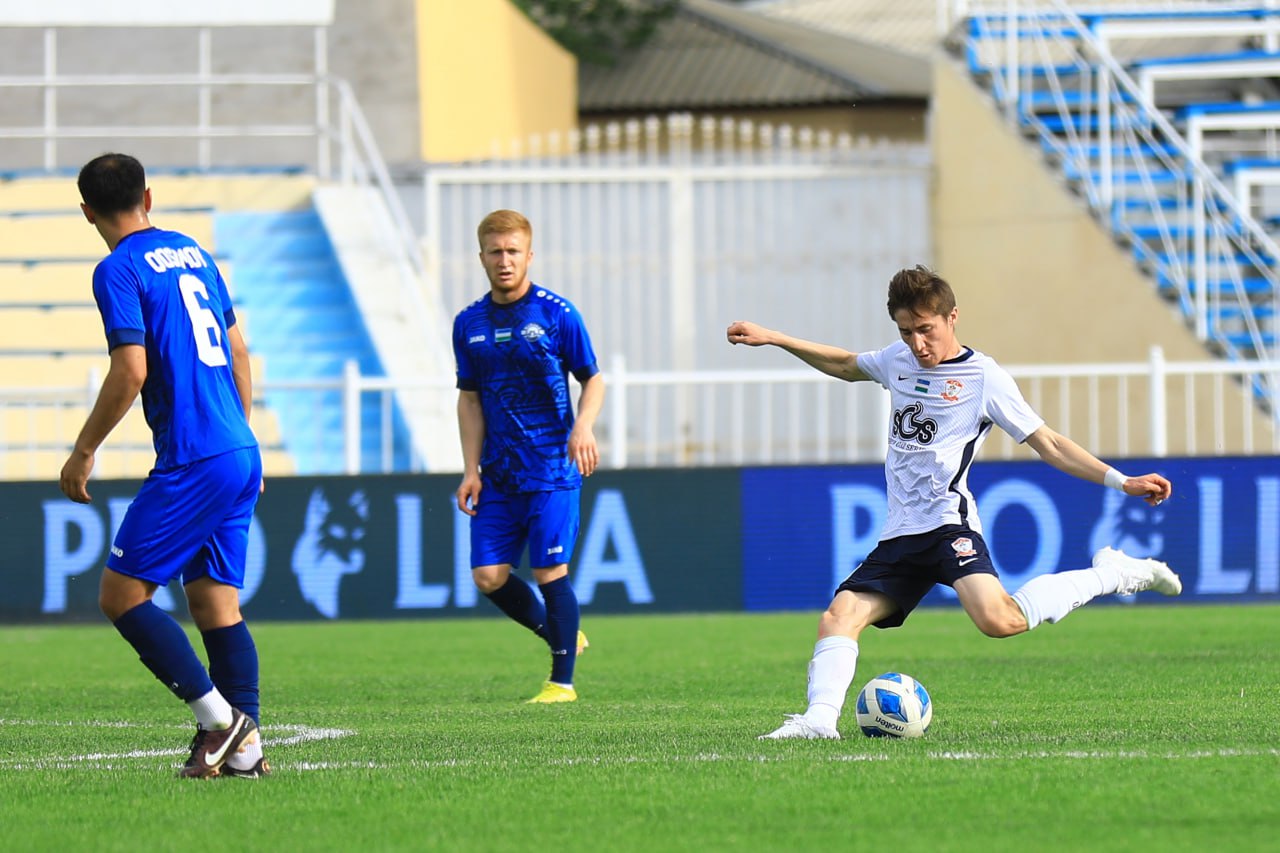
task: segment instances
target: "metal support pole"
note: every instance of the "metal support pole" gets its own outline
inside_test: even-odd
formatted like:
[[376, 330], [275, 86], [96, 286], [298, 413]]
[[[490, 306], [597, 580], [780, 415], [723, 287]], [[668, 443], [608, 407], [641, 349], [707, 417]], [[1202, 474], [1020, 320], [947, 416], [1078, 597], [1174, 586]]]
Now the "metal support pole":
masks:
[[628, 422], [627, 403], [628, 390], [626, 378], [626, 368], [625, 357], [620, 353], [613, 356], [610, 363], [610, 371], [607, 378], [610, 388], [608, 397], [610, 410], [610, 422], [609, 426], [611, 467], [617, 471], [627, 468], [627, 426]]
[[358, 363], [353, 359], [349, 359], [344, 363], [343, 378], [343, 408], [345, 472], [349, 475], [359, 474], [361, 467], [361, 378]]
[[1150, 432], [1149, 437], [1151, 454], [1159, 459], [1167, 456], [1168, 450], [1167, 372], [1166, 363], [1162, 347], [1154, 344], [1149, 351], [1150, 372], [1149, 377], [1150, 390], [1148, 423]]

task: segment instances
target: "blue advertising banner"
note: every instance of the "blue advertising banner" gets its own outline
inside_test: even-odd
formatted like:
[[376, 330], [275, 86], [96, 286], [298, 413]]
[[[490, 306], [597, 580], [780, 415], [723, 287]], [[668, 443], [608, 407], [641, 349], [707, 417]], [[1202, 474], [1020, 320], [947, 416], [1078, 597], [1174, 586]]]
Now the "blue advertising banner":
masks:
[[[620, 613], [743, 610], [818, 610], [877, 542], [886, 511], [883, 472], [879, 465], [765, 468], [603, 471], [589, 479], [582, 494], [582, 530], [570, 571], [585, 612]], [[1161, 471], [1174, 482], [1174, 497], [1159, 508], [1068, 476], [1040, 462], [980, 463], [970, 476], [992, 557], [1007, 589], [1013, 590], [1040, 573], [1086, 566], [1095, 550], [1106, 545], [1167, 561], [1184, 579], [1182, 601], [1280, 601], [1280, 457], [1126, 460], [1120, 467], [1129, 472]], [[243, 608], [250, 619], [360, 619], [496, 616], [496, 611], [470, 583], [468, 519], [454, 508], [455, 475], [274, 478], [260, 500], [251, 530]], [[0, 530], [8, 544], [0, 557], [0, 622], [97, 621], [97, 582], [113, 535], [139, 484], [132, 481], [93, 481], [91, 505], [72, 504], [50, 483], [0, 483]], [[182, 589], [176, 583], [155, 596], [165, 610], [183, 613]], [[954, 604], [952, 591], [939, 587], [924, 604]]]
[[[469, 518], [455, 508], [456, 475], [272, 478], [260, 499], [251, 527], [242, 605], [250, 619], [419, 618], [441, 616], [498, 616], [498, 610], [479, 593], [470, 579]], [[571, 566], [573, 583], [584, 610], [595, 613], [740, 610], [741, 590], [738, 470], [704, 470], [600, 472], [583, 485], [580, 535]], [[92, 481], [92, 504], [73, 504], [51, 483], [0, 483], [0, 531], [8, 545], [0, 556], [0, 623], [101, 620], [97, 605], [98, 579], [115, 533], [140, 483], [130, 481]], [[157, 590], [156, 605], [181, 616], [186, 611], [180, 584]]]
[[[1173, 498], [1158, 507], [1064, 474], [1041, 462], [988, 462], [975, 465], [969, 478], [992, 557], [1005, 587], [1012, 591], [1039, 574], [1087, 566], [1094, 551], [1108, 544], [1134, 556], [1161, 558], [1182, 576], [1184, 591], [1178, 601], [1280, 601], [1280, 458], [1269, 457], [1201, 459], [1131, 459], [1118, 466], [1131, 475], [1156, 471], [1173, 481]], [[743, 576], [744, 606], [747, 610], [822, 609], [838, 586], [875, 545], [886, 513], [883, 468], [877, 465], [745, 469], [742, 482]], [[925, 605], [952, 603], [956, 599], [950, 588], [938, 587], [924, 600]], [[1142, 600], [1170, 601], [1162, 596], [1142, 594]]]

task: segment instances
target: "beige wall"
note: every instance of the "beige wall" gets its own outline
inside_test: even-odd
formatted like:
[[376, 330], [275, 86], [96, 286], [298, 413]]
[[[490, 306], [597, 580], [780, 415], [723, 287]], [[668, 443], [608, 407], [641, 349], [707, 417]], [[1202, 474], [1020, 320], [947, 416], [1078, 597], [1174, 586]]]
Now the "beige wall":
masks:
[[[856, 138], [867, 137], [874, 141], [883, 139], [891, 142], [924, 143], [927, 137], [927, 112], [924, 104], [871, 104], [864, 106], [841, 106], [782, 109], [769, 108], [720, 110], [694, 110], [695, 121], [707, 116], [717, 118], [748, 119], [757, 123], [767, 122], [774, 126], [789, 125], [796, 129], [809, 128], [815, 131], [828, 131], [834, 134], [847, 133]], [[583, 113], [579, 116], [580, 125], [619, 123], [634, 119], [643, 120], [654, 114], [664, 120], [671, 111]]]
[[[1006, 124], [987, 97], [949, 59], [936, 61], [932, 123], [936, 179], [933, 208], [936, 269], [956, 287], [961, 341], [1010, 364], [1146, 361], [1151, 346], [1158, 343], [1169, 361], [1212, 360], [1175, 308], [1156, 293], [1153, 283], [1058, 178], [1039, 153], [1039, 146]], [[1190, 408], [1198, 435], [1210, 435], [1214, 417], [1222, 417], [1235, 433], [1251, 409], [1234, 383], [1226, 382], [1219, 404], [1207, 384], [1199, 383]], [[1148, 425], [1146, 383], [1135, 383], [1128, 389], [1104, 380], [1099, 389], [1104, 405], [1129, 407], [1128, 447], [1145, 448]], [[1047, 399], [1038, 407], [1051, 425], [1084, 441], [1086, 435], [1079, 396], [1070, 413], [1060, 411], [1056, 399]], [[1183, 447], [1188, 397], [1181, 378], [1168, 384], [1168, 404], [1174, 416], [1169, 449], [1176, 454]], [[1119, 436], [1101, 436], [1097, 452], [1115, 454], [1125, 447]], [[1262, 436], [1265, 420], [1254, 412], [1255, 434]], [[1217, 448], [1221, 453], [1240, 449], [1239, 441]]]
[[416, 0], [335, 0], [333, 25], [328, 30], [330, 71], [350, 82], [384, 158], [391, 164], [415, 164], [419, 159], [420, 143], [418, 110], [420, 101], [417, 32], [414, 25]]
[[417, 0], [420, 96], [421, 155], [424, 160], [440, 162], [492, 156], [496, 142], [505, 152], [513, 139], [524, 140], [535, 134], [572, 129], [576, 124], [576, 60], [522, 14], [509, 0]]
[[[937, 267], [957, 288], [966, 338], [998, 341], [1001, 361], [1012, 363], [1145, 360], [1151, 342], [1160, 342], [1170, 359], [1202, 359], [1206, 353], [1172, 308], [1157, 297], [1149, 280], [1038, 155], [1039, 148], [1002, 122], [988, 98], [949, 62], [936, 63], [933, 146], [937, 175], [933, 209]], [[1045, 335], [1045, 323], [1053, 324], [1054, 334]]]

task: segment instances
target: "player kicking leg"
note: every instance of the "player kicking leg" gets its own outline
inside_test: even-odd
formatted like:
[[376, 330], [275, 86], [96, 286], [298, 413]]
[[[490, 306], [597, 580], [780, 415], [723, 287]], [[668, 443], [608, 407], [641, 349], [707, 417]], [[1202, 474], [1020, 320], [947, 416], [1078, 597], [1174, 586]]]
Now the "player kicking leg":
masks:
[[981, 536], [963, 530], [972, 557], [958, 558], [953, 545], [957, 531], [948, 531], [939, 538], [938, 532], [881, 543], [842, 585], [819, 623], [819, 636], [809, 668], [807, 710], [802, 714], [788, 716], [783, 725], [759, 739], [840, 739], [837, 723], [856, 670], [859, 635], [869, 623], [881, 628], [898, 627], [936, 582], [952, 585], [975, 625], [990, 637], [1009, 637], [1028, 631], [1045, 622], [1054, 623], [1098, 596], [1153, 591], [1170, 597], [1181, 593], [1181, 580], [1161, 560], [1133, 558], [1108, 546], [1095, 553], [1090, 568], [1036, 576], [1010, 597], [997, 579]]

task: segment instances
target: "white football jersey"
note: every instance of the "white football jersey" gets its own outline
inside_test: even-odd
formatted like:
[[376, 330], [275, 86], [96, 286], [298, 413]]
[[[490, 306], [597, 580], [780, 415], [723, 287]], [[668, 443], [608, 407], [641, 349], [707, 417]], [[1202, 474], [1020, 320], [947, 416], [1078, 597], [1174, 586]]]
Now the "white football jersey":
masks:
[[892, 412], [885, 470], [889, 512], [880, 539], [927, 532], [949, 524], [962, 524], [979, 533], [983, 532], [967, 479], [972, 462], [994, 423], [1020, 443], [1045, 423], [1025, 401], [1012, 377], [990, 357], [966, 347], [959, 356], [928, 370], [921, 367], [907, 345], [900, 340], [879, 351], [858, 354], [859, 369], [890, 391]]

